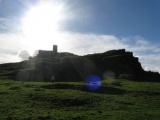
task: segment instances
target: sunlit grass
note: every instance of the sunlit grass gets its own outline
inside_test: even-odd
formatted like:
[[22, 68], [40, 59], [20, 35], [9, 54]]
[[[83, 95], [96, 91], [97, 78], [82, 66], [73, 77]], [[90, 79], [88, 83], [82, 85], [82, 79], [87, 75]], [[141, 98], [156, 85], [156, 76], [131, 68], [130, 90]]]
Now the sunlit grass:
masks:
[[86, 89], [85, 83], [81, 82], [57, 82], [53, 83], [49, 82], [26, 82], [7, 80], [0, 80], [0, 87], [0, 119], [24, 119], [28, 120], [33, 119], [38, 120], [36, 119], [46, 120], [50, 119], [59, 120], [83, 120], [81, 119], [93, 120], [97, 119], [100, 120], [109, 119], [107, 120], [114, 119], [122, 120], [127, 119], [127, 120], [131, 119], [134, 120], [141, 119], [145, 119], [160, 120], [160, 102], [159, 98], [160, 90], [160, 83], [148, 82], [136, 82], [124, 80], [109, 79], [102, 82], [102, 87], [97, 91], [90, 91]]

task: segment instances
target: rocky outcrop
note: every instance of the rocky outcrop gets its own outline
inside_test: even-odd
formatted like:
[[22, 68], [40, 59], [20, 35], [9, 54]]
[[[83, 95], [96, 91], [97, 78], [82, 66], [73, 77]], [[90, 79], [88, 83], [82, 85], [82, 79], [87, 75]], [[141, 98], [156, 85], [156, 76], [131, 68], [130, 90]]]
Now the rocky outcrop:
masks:
[[57, 53], [56, 55], [52, 56], [51, 56], [48, 51], [48, 57], [47, 54], [46, 54], [39, 57], [39, 55], [27, 61], [25, 61], [18, 63], [1, 64], [0, 67], [0, 77], [4, 77], [5, 76], [15, 80], [36, 81], [51, 81], [50, 77], [54, 76], [56, 81], [85, 81], [88, 76], [93, 74], [99, 76], [103, 81], [103, 79], [107, 79], [111, 77], [117, 78], [134, 80], [141, 81], [160, 81], [160, 74], [155, 72], [148, 71], [144, 71], [137, 57], [134, 57], [132, 52], [125, 51], [125, 49], [120, 49], [122, 50], [113, 50], [102, 53], [92, 54], [87, 55], [83, 56], [79, 56], [69, 53]]
[[134, 57], [132, 52], [126, 52], [125, 49], [120, 49], [122, 50], [113, 50], [103, 53], [88, 55], [84, 56], [88, 59], [94, 62], [99, 69], [101, 69], [102, 73], [106, 73], [107, 71], [112, 72], [113, 72], [116, 78], [120, 78], [126, 76], [126, 77], [129, 76], [131, 78], [132, 75], [133, 79], [138, 78], [144, 71], [137, 57]]

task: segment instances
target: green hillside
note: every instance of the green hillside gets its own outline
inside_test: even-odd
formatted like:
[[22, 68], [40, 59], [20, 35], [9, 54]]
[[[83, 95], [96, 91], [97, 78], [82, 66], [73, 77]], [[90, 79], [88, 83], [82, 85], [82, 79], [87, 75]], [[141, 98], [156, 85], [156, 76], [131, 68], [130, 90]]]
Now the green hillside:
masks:
[[91, 91], [87, 89], [84, 82], [54, 82], [56, 83], [48, 82], [28, 82], [8, 80], [6, 79], [0, 81], [0, 119], [3, 120], [49, 120], [49, 119], [54, 120], [107, 120], [160, 120], [160, 97], [159, 99], [160, 92], [160, 83], [148, 82], [138, 82], [126, 80], [118, 79], [110, 79], [103, 80], [101, 88], [96, 91]]

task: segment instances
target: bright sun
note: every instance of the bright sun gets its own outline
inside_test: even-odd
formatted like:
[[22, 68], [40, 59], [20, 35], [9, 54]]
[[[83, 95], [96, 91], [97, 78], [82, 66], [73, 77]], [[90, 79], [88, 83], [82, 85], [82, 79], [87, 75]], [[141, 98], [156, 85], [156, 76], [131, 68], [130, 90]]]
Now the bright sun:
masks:
[[59, 35], [58, 33], [59, 25], [60, 20], [64, 19], [63, 9], [62, 5], [54, 5], [51, 3], [45, 2], [41, 2], [43, 3], [40, 3], [36, 6], [31, 7], [30, 9], [22, 19], [22, 31], [26, 38], [25, 43], [26, 41], [26, 45], [28, 45], [30, 50], [33, 52], [33, 50], [40, 48], [46, 48], [44, 47], [49, 45], [47, 44], [60, 44], [55, 42], [54, 39], [58, 39]]
[[52, 4], [46, 3], [42, 3], [36, 6], [37, 7], [32, 7], [30, 10], [23, 19], [22, 22], [23, 20], [22, 27], [23, 31], [27, 34], [44, 34], [49, 32], [54, 31], [58, 29], [58, 22], [65, 16], [62, 13], [62, 6], [55, 6]]

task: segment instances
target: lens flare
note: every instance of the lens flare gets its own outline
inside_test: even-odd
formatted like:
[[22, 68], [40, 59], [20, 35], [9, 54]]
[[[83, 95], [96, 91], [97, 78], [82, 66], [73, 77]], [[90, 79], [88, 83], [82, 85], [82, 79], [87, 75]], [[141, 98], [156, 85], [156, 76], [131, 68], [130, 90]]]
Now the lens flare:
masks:
[[86, 84], [88, 89], [91, 90], [96, 91], [94, 90], [98, 90], [101, 86], [101, 80], [99, 76], [95, 75], [90, 75], [86, 80]]

